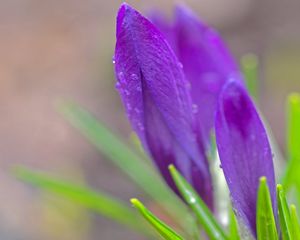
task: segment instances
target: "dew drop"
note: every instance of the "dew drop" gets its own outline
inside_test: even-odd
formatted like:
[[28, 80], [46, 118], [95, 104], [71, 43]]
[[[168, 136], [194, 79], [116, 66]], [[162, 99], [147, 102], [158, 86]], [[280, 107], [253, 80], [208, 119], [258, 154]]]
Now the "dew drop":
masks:
[[127, 103], [126, 106], [129, 111], [132, 110], [131, 104], [129, 103]]
[[142, 123], [140, 122], [137, 123], [138, 128], [142, 131], [144, 131], [144, 127]]
[[121, 87], [121, 83], [120, 82], [116, 82], [115, 87], [116, 89], [120, 89]]
[[130, 92], [126, 89], [125, 88], [124, 93], [127, 97], [128, 96], [130, 95]]
[[194, 114], [198, 113], [198, 106], [196, 104], [192, 104], [192, 111]]
[[131, 74], [131, 80], [135, 81], [139, 79], [138, 78], [137, 74], [133, 74], [135, 73]]
[[183, 68], [183, 64], [180, 62], [178, 62], [178, 67], [182, 69]]
[[121, 70], [120, 72], [118, 72], [117, 76], [118, 74], [118, 78], [120, 82], [124, 82], [125, 80], [124, 74]]
[[138, 108], [134, 108], [134, 111], [138, 114], [141, 112]]
[[192, 196], [189, 200], [189, 203], [193, 204], [196, 203], [196, 199], [193, 197]]

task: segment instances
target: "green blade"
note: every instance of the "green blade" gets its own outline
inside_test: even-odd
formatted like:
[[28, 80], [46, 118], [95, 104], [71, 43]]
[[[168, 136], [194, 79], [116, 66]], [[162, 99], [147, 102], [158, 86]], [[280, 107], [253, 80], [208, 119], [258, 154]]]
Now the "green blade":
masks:
[[131, 202], [133, 205], [140, 213], [146, 220], [159, 234], [161, 236], [166, 240], [183, 240], [183, 238], [178, 234], [170, 227], [168, 226], [160, 220], [154, 215], [137, 199], [131, 199]]
[[94, 191], [84, 186], [80, 186], [64, 181], [58, 179], [47, 175], [43, 173], [35, 171], [19, 166], [14, 168], [14, 175], [19, 179], [25, 182], [29, 183], [38, 188], [42, 190], [54, 193], [67, 199], [77, 203], [86, 208], [115, 221], [132, 229], [144, 233], [148, 234], [146, 230], [140, 221], [137, 214], [129, 207], [124, 203], [114, 198], [103, 193]]
[[300, 229], [299, 222], [297, 214], [296, 206], [295, 205], [291, 205], [290, 208], [291, 219], [291, 223], [293, 235], [295, 240], [300, 240]]
[[265, 177], [261, 177], [263, 178], [260, 178], [260, 182], [258, 190], [257, 204], [256, 217], [256, 223], [257, 239], [260, 240], [278, 240], [278, 236], [276, 226], [273, 210], [272, 203], [269, 190], [267, 183], [267, 179]]
[[282, 235], [282, 239], [285, 240], [291, 240], [295, 239], [293, 237], [291, 222], [291, 218], [290, 213], [286, 199], [285, 192], [284, 194], [283, 188], [281, 185], [277, 185], [277, 199], [278, 203], [279, 221]]
[[144, 156], [134, 151], [123, 141], [118, 136], [113, 133], [103, 124], [97, 120], [88, 112], [76, 104], [75, 103], [63, 101], [59, 104], [58, 109], [71, 124], [71, 125], [77, 129], [99, 150], [110, 160], [125, 173], [129, 176], [129, 178], [158, 203], [178, 222], [180, 226], [186, 230], [187, 234], [193, 234], [194, 228], [191, 223], [187, 224], [187, 219], [192, 219], [186, 207], [166, 185], [162, 179], [154, 169], [154, 168], [150, 166]]
[[197, 219], [211, 240], [220, 239], [218, 240], [228, 239], [226, 235], [223, 230], [217, 222], [209, 209], [203, 201], [198, 195], [188, 182], [183, 178], [173, 165], [169, 165], [169, 170], [175, 183], [181, 194], [185, 200], [191, 208], [195, 214]]
[[[300, 95], [295, 93], [289, 95], [287, 105], [287, 145], [288, 157], [289, 161], [286, 170], [285, 174], [282, 181], [285, 187], [288, 188], [294, 184], [297, 188], [299, 195], [300, 193], [300, 181], [299, 174], [300, 168]], [[298, 197], [300, 198], [300, 194]]]
[[244, 75], [247, 87], [252, 97], [254, 97], [255, 100], [258, 100], [259, 95], [258, 88], [258, 69], [257, 71], [258, 65], [258, 60], [256, 55], [252, 54], [247, 54], [242, 57], [241, 62], [242, 68]]
[[238, 224], [235, 216], [233, 210], [231, 210], [230, 213], [229, 231], [229, 236], [227, 237], [231, 240], [240, 240], [239, 230], [238, 228]]
[[299, 144], [300, 136], [299, 138], [300, 130], [300, 95], [296, 93], [294, 93], [289, 95], [288, 100], [288, 130], [287, 128], [288, 134], [288, 140], [287, 146], [289, 154], [289, 158], [292, 159], [300, 159], [300, 142]]

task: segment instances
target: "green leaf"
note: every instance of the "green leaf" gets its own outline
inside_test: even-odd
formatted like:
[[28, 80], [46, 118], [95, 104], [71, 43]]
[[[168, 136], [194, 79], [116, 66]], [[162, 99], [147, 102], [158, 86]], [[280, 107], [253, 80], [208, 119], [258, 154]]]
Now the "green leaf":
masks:
[[183, 238], [178, 234], [170, 227], [168, 226], [160, 220], [153, 214], [137, 199], [131, 199], [131, 202], [133, 205], [147, 221], [149, 223], [153, 226], [160, 235], [161, 236], [166, 240], [183, 240]]
[[229, 236], [227, 237], [231, 240], [240, 240], [239, 232], [238, 228], [238, 224], [235, 216], [233, 211], [231, 209], [230, 214], [229, 231]]
[[252, 96], [253, 96], [255, 100], [258, 100], [258, 94], [259, 96], [258, 89], [258, 69], [257, 71], [258, 65], [258, 60], [256, 55], [252, 54], [247, 54], [242, 57], [241, 62], [242, 68], [247, 86], [248, 89], [251, 95]]
[[162, 179], [154, 169], [154, 168], [149, 165], [145, 156], [134, 151], [123, 141], [116, 135], [112, 132], [102, 123], [97, 120], [88, 112], [76, 104], [71, 102], [62, 101], [58, 106], [58, 109], [71, 124], [71, 125], [77, 129], [99, 150], [110, 160], [125, 173], [129, 176], [131, 180], [141, 188], [146, 193], [161, 205], [179, 224], [183, 228], [190, 234], [193, 234], [193, 228], [192, 224], [186, 224], [186, 218], [192, 219], [186, 207], [166, 185]]
[[[300, 95], [295, 93], [289, 95], [287, 105], [287, 149], [289, 162], [284, 176], [282, 181], [285, 187], [288, 188], [294, 185], [296, 186], [299, 194], [300, 194], [300, 181], [299, 175], [300, 167]], [[298, 196], [300, 200], [300, 195]]]
[[278, 205], [279, 219], [282, 235], [282, 239], [285, 240], [292, 240], [294, 239], [293, 236], [291, 218], [290, 213], [287, 202], [285, 194], [282, 186], [278, 184], [277, 187], [277, 197]]
[[184, 199], [191, 208], [195, 214], [197, 219], [204, 229], [207, 234], [211, 240], [219, 239], [218, 240], [228, 239], [226, 235], [220, 225], [218, 224], [210, 210], [187, 181], [183, 178], [173, 165], [169, 165], [169, 170], [175, 183]]
[[15, 167], [13, 172], [15, 176], [21, 180], [30, 184], [42, 190], [57, 194], [58, 195], [77, 203], [89, 209], [132, 229], [144, 233], [148, 234], [145, 228], [141, 223], [139, 219], [137, 214], [128, 206], [124, 203], [114, 198], [103, 193], [94, 191], [84, 186], [80, 186], [64, 181], [58, 179], [47, 175], [43, 173], [35, 171], [19, 166]]
[[256, 217], [256, 223], [257, 239], [260, 240], [278, 240], [278, 236], [276, 226], [273, 210], [272, 203], [269, 190], [267, 183], [267, 179], [265, 177], [261, 177], [263, 178], [260, 178], [260, 182], [258, 190], [257, 204]]
[[300, 130], [300, 95], [296, 93], [294, 93], [289, 95], [288, 100], [288, 130], [287, 128], [288, 134], [288, 140], [287, 146], [290, 160], [291, 159], [300, 159], [300, 142], [299, 144], [300, 136], [299, 138]]
[[297, 213], [297, 211], [295, 205], [290, 205], [291, 222], [292, 229], [293, 235], [295, 240], [300, 240], [300, 227], [298, 218]]

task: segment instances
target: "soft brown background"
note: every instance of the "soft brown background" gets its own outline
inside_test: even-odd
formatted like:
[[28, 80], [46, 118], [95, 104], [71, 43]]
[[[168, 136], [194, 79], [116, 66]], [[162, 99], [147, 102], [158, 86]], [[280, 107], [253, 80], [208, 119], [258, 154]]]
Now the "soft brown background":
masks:
[[[68, 179], [87, 182], [92, 187], [104, 190], [126, 201], [133, 196], [139, 196], [143, 199], [142, 193], [108, 162], [55, 112], [54, 103], [59, 98], [73, 99], [87, 108], [121, 134], [126, 137], [129, 131], [127, 122], [114, 87], [114, 80], [111, 60], [115, 43], [114, 32], [116, 12], [121, 1], [89, 0], [0, 0], [0, 233], [0, 239], [6, 240], [15, 239], [55, 239], [59, 240], [90, 239], [110, 240], [115, 239], [141, 239], [141, 237], [103, 218], [86, 212], [62, 200], [40, 194], [29, 187], [15, 180], [9, 172], [12, 165], [19, 163], [35, 168], [45, 170]], [[237, 58], [248, 52], [256, 53], [260, 58], [261, 106], [281, 145], [284, 149], [284, 99], [289, 91], [300, 91], [300, 0], [188, 0], [187, 3], [205, 20], [219, 29]], [[161, 7], [170, 14], [173, 1], [127, 1], [145, 14], [151, 7]]]

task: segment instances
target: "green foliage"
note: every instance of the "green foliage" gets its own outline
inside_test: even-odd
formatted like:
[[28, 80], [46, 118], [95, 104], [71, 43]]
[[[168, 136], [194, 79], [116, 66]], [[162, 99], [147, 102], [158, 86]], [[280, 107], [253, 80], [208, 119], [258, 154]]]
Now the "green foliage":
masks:
[[195, 214], [197, 219], [211, 240], [220, 239], [218, 240], [228, 239], [228, 238], [219, 224], [218, 224], [210, 210], [187, 181], [183, 178], [173, 165], [169, 165], [169, 169], [173, 179], [181, 194], [184, 199], [191, 208]]
[[295, 205], [291, 205], [290, 207], [291, 223], [292, 230], [293, 234], [295, 240], [300, 240], [300, 229], [299, 222], [297, 214], [297, 211]]
[[260, 240], [276, 240], [279, 238], [278, 237], [275, 220], [273, 210], [272, 203], [269, 190], [267, 183], [267, 179], [263, 176], [260, 180], [259, 188], [258, 189], [257, 206], [256, 215], [257, 239]]
[[292, 226], [290, 213], [287, 202], [285, 194], [282, 186], [281, 185], [277, 185], [277, 197], [278, 205], [279, 221], [283, 240], [292, 240], [294, 239], [293, 236]]
[[149, 224], [150, 223], [153, 228], [166, 240], [183, 240], [183, 238], [178, 234], [170, 227], [168, 226], [160, 220], [152, 213], [137, 199], [131, 199], [131, 202], [133, 205], [140, 213], [146, 220]]
[[231, 209], [230, 214], [229, 230], [229, 234], [228, 238], [231, 240], [240, 240], [238, 225], [236, 218], [233, 211]]
[[59, 110], [68, 121], [77, 129], [110, 160], [132, 179], [135, 183], [151, 197], [160, 204], [176, 219], [183, 222], [188, 216], [187, 208], [182, 204], [169, 188], [165, 185], [158, 173], [148, 164], [144, 156], [131, 149], [124, 141], [120, 140], [120, 137], [114, 134], [103, 124], [97, 120], [88, 112], [76, 104], [69, 102], [62, 102], [59, 106]]
[[23, 181], [31, 184], [37, 187], [42, 190], [52, 193], [56, 194], [79, 204], [110, 219], [111, 219], [121, 224], [148, 235], [148, 233], [141, 222], [137, 214], [128, 206], [124, 203], [114, 198], [103, 193], [97, 191], [97, 192], [84, 186], [79, 186], [65, 181], [59, 180], [57, 178], [49, 176], [44, 173], [39, 172], [30, 170], [26, 168], [18, 166], [14, 169], [14, 173], [19, 179]]
[[295, 93], [288, 96], [288, 100], [287, 107], [287, 141], [288, 163], [285, 174], [283, 178], [283, 183], [286, 188], [289, 188], [294, 185], [297, 189], [298, 198], [300, 201], [300, 179], [299, 175], [300, 167], [300, 95]]
[[288, 126], [287, 130], [288, 134], [287, 141], [287, 146], [289, 157], [289, 158], [293, 160], [296, 159], [300, 161], [300, 141], [299, 143], [300, 138], [299, 133], [300, 135], [300, 95], [295, 93], [289, 95], [288, 100], [288, 114], [287, 112], [288, 118], [287, 116]]
[[[70, 123], [76, 128], [110, 160], [124, 172], [143, 190], [170, 214], [170, 217], [184, 229], [183, 234], [189, 239], [199, 239], [199, 231], [195, 229], [195, 218], [189, 213], [185, 204], [177, 198], [165, 184], [146, 158], [139, 149], [140, 145], [136, 141], [136, 150], [123, 141], [82, 108], [72, 103], [63, 102], [58, 108]], [[23, 181], [31, 184], [47, 192], [54, 193], [130, 228], [151, 237], [150, 233], [136, 213], [124, 203], [106, 194], [94, 191], [86, 187], [59, 180], [40, 172], [32, 171], [22, 167], [17, 167], [14, 172], [17, 177]], [[192, 211], [197, 221], [211, 240], [240, 240], [238, 225], [233, 212], [230, 214], [229, 233], [226, 234], [209, 209], [196, 192], [172, 164], [169, 169], [173, 179], [183, 198]], [[300, 170], [300, 95], [294, 94], [289, 96], [288, 107], [288, 151], [289, 163], [283, 179], [286, 190], [295, 185], [300, 201], [300, 179], [298, 175]], [[266, 177], [261, 177], [258, 190], [256, 214], [257, 240], [274, 240], [279, 239], [275, 219], [269, 190]], [[283, 240], [300, 240], [300, 230], [296, 207], [292, 204], [289, 209], [283, 187], [278, 184], [277, 189], [278, 217], [280, 230]], [[137, 199], [132, 199], [131, 202], [140, 213], [165, 240], [179, 240], [183, 238], [155, 216]], [[215, 159], [215, 146], [213, 145], [209, 158]], [[248, 78], [254, 78], [253, 73], [248, 73]], [[212, 144], [215, 138], [212, 136]]]
[[255, 100], [258, 100], [259, 95], [258, 88], [258, 69], [257, 71], [258, 65], [258, 60], [256, 55], [252, 54], [246, 54], [246, 55], [242, 57], [241, 62], [242, 68], [247, 86], [248, 89], [252, 97], [254, 97]]

